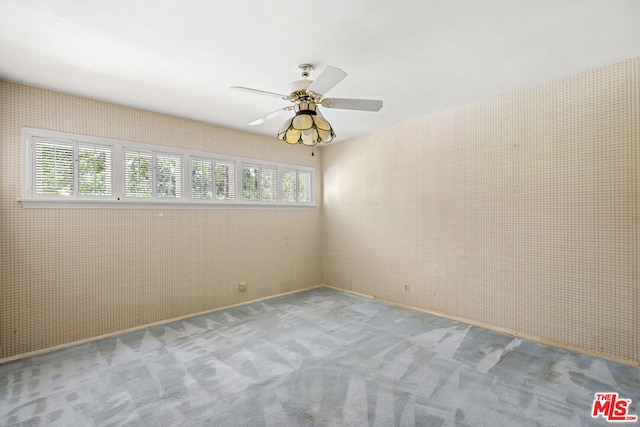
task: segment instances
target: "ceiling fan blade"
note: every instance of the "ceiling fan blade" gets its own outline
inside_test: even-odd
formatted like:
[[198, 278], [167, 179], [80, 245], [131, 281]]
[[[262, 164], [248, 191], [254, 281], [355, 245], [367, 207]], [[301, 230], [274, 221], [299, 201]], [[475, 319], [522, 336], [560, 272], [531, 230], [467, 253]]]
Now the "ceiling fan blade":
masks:
[[263, 123], [276, 117], [282, 113], [284, 111], [293, 109], [293, 106], [289, 106], [285, 107], [270, 113], [247, 124], [250, 126], [255, 126]]
[[329, 91], [347, 76], [347, 73], [340, 69], [336, 67], [331, 66], [327, 66], [314, 82], [307, 88], [307, 92], [312, 92], [319, 95], [323, 95]]
[[231, 89], [262, 95], [280, 98], [283, 99], [288, 99], [285, 95], [272, 92], [259, 90], [245, 87], [237, 86], [232, 86]]
[[374, 111], [378, 111], [382, 108], [383, 104], [382, 100], [359, 99], [337, 98], [326, 98], [322, 100], [321, 105], [326, 108], [347, 109], [351, 110]]

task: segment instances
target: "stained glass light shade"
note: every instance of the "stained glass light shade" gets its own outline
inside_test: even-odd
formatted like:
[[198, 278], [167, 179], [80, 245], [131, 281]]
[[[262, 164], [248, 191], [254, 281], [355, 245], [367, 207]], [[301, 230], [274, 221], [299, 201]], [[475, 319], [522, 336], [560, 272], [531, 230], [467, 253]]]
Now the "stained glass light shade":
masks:
[[330, 143], [336, 135], [327, 120], [320, 116], [316, 109], [316, 104], [313, 102], [300, 102], [294, 106], [295, 116], [285, 121], [278, 131], [278, 139], [286, 142], [290, 144], [302, 144], [312, 146], [321, 143]]

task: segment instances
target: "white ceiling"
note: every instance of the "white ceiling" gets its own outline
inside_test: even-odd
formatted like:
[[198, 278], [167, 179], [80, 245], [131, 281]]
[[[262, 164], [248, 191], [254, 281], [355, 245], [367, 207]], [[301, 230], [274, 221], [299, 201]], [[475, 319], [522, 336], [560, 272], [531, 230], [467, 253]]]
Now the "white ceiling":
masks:
[[372, 98], [385, 100], [383, 109], [376, 113], [341, 110], [322, 110], [335, 129], [337, 141], [523, 88], [640, 55], [640, 0], [326, 0], [313, 2], [298, 0], [243, 0], [223, 1], [201, 0], [0, 0], [0, 78], [12, 81], [273, 136], [286, 115], [254, 128], [246, 123], [289, 104], [284, 100], [229, 90], [236, 85], [283, 93], [290, 82], [298, 79], [297, 65], [308, 62], [316, 68], [315, 77], [327, 65], [340, 67], [350, 75], [327, 95], [334, 97]]

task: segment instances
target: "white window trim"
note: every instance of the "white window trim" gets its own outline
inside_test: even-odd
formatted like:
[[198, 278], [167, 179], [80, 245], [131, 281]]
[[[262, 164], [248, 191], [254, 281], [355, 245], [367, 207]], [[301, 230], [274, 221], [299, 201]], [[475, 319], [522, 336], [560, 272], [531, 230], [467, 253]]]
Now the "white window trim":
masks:
[[[245, 203], [258, 203], [267, 205], [282, 204], [287, 203], [282, 201], [281, 193], [282, 189], [281, 186], [282, 182], [279, 175], [281, 170], [288, 166], [281, 165], [278, 168], [275, 164], [264, 162], [260, 162], [252, 161], [239, 164], [240, 174], [242, 174], [242, 169], [246, 167], [251, 168], [258, 168], [260, 171], [260, 181], [258, 191], [258, 199], [256, 200], [244, 199], [243, 188], [240, 189], [241, 193], [239, 196]], [[274, 168], [275, 165], [276, 181], [276, 200], [263, 200], [263, 191], [261, 183], [262, 181], [262, 172], [265, 168], [270, 169]], [[240, 178], [240, 185], [243, 184], [241, 176]]]
[[[214, 153], [183, 149], [69, 133], [30, 128], [22, 128], [22, 197], [17, 200], [26, 208], [95, 208], [106, 209], [110, 208], [153, 209], [242, 209], [246, 208], [277, 209], [317, 209], [316, 198], [314, 192], [316, 175], [315, 168], [310, 167]], [[35, 140], [40, 138], [73, 143], [75, 148], [80, 144], [88, 144], [111, 148], [111, 196], [69, 196], [37, 194], [35, 188], [34, 166], [35, 158]], [[169, 154], [181, 157], [181, 197], [171, 198], [155, 198], [155, 178], [152, 198], [124, 197], [124, 152], [131, 149], [152, 152], [155, 165], [155, 154]], [[191, 198], [192, 172], [191, 159], [195, 157], [235, 163], [235, 199], [195, 199]], [[277, 197], [276, 201], [255, 201], [243, 200], [242, 193], [242, 165], [276, 167]], [[307, 203], [283, 202], [282, 197], [282, 173], [283, 169], [296, 169], [311, 172], [311, 201]]]
[[[184, 176], [185, 184], [186, 188], [193, 189], [193, 161], [195, 160], [211, 162], [212, 166], [212, 195], [211, 199], [201, 198], [190, 198], [191, 201], [197, 203], [210, 203], [213, 201], [220, 203], [231, 202], [239, 197], [237, 185], [238, 185], [238, 164], [236, 158], [224, 158], [225, 156], [209, 153], [206, 156], [190, 154], [188, 159], [189, 163], [189, 174]], [[223, 163], [233, 166], [234, 174], [233, 191], [234, 195], [234, 199], [218, 199], [216, 196], [216, 167], [219, 163]]]
[[[307, 203], [309, 202], [299, 202], [300, 196], [299, 188], [300, 172], [308, 172], [308, 170], [303, 168], [293, 168], [284, 166], [279, 171], [279, 175], [278, 180], [280, 184], [278, 188], [281, 193], [277, 199], [285, 203], [294, 205], [296, 204]], [[288, 202], [284, 200], [284, 175], [288, 172], [295, 172], [296, 179], [295, 192], [295, 201], [290, 201]], [[313, 179], [313, 175], [311, 175], [311, 179], [309, 193], [311, 198], [313, 198], [314, 186]]]

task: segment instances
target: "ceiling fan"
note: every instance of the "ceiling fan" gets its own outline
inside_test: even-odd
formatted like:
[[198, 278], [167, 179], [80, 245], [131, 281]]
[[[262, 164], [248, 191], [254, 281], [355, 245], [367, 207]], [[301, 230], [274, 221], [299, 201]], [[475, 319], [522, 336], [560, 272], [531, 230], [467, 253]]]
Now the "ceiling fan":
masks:
[[287, 94], [282, 94], [233, 85], [231, 89], [262, 95], [276, 97], [294, 103], [248, 123], [252, 126], [261, 124], [276, 117], [284, 111], [294, 110], [295, 115], [283, 123], [278, 132], [277, 138], [290, 144], [301, 144], [313, 146], [319, 143], [329, 143], [335, 138], [335, 134], [331, 126], [321, 114], [317, 107], [369, 111], [379, 111], [384, 104], [381, 100], [341, 98], [324, 98], [325, 94], [345, 78], [348, 74], [339, 68], [328, 65], [314, 81], [308, 79], [313, 70], [312, 66], [308, 64], [303, 64], [298, 67], [302, 79], [290, 83], [287, 88]]

